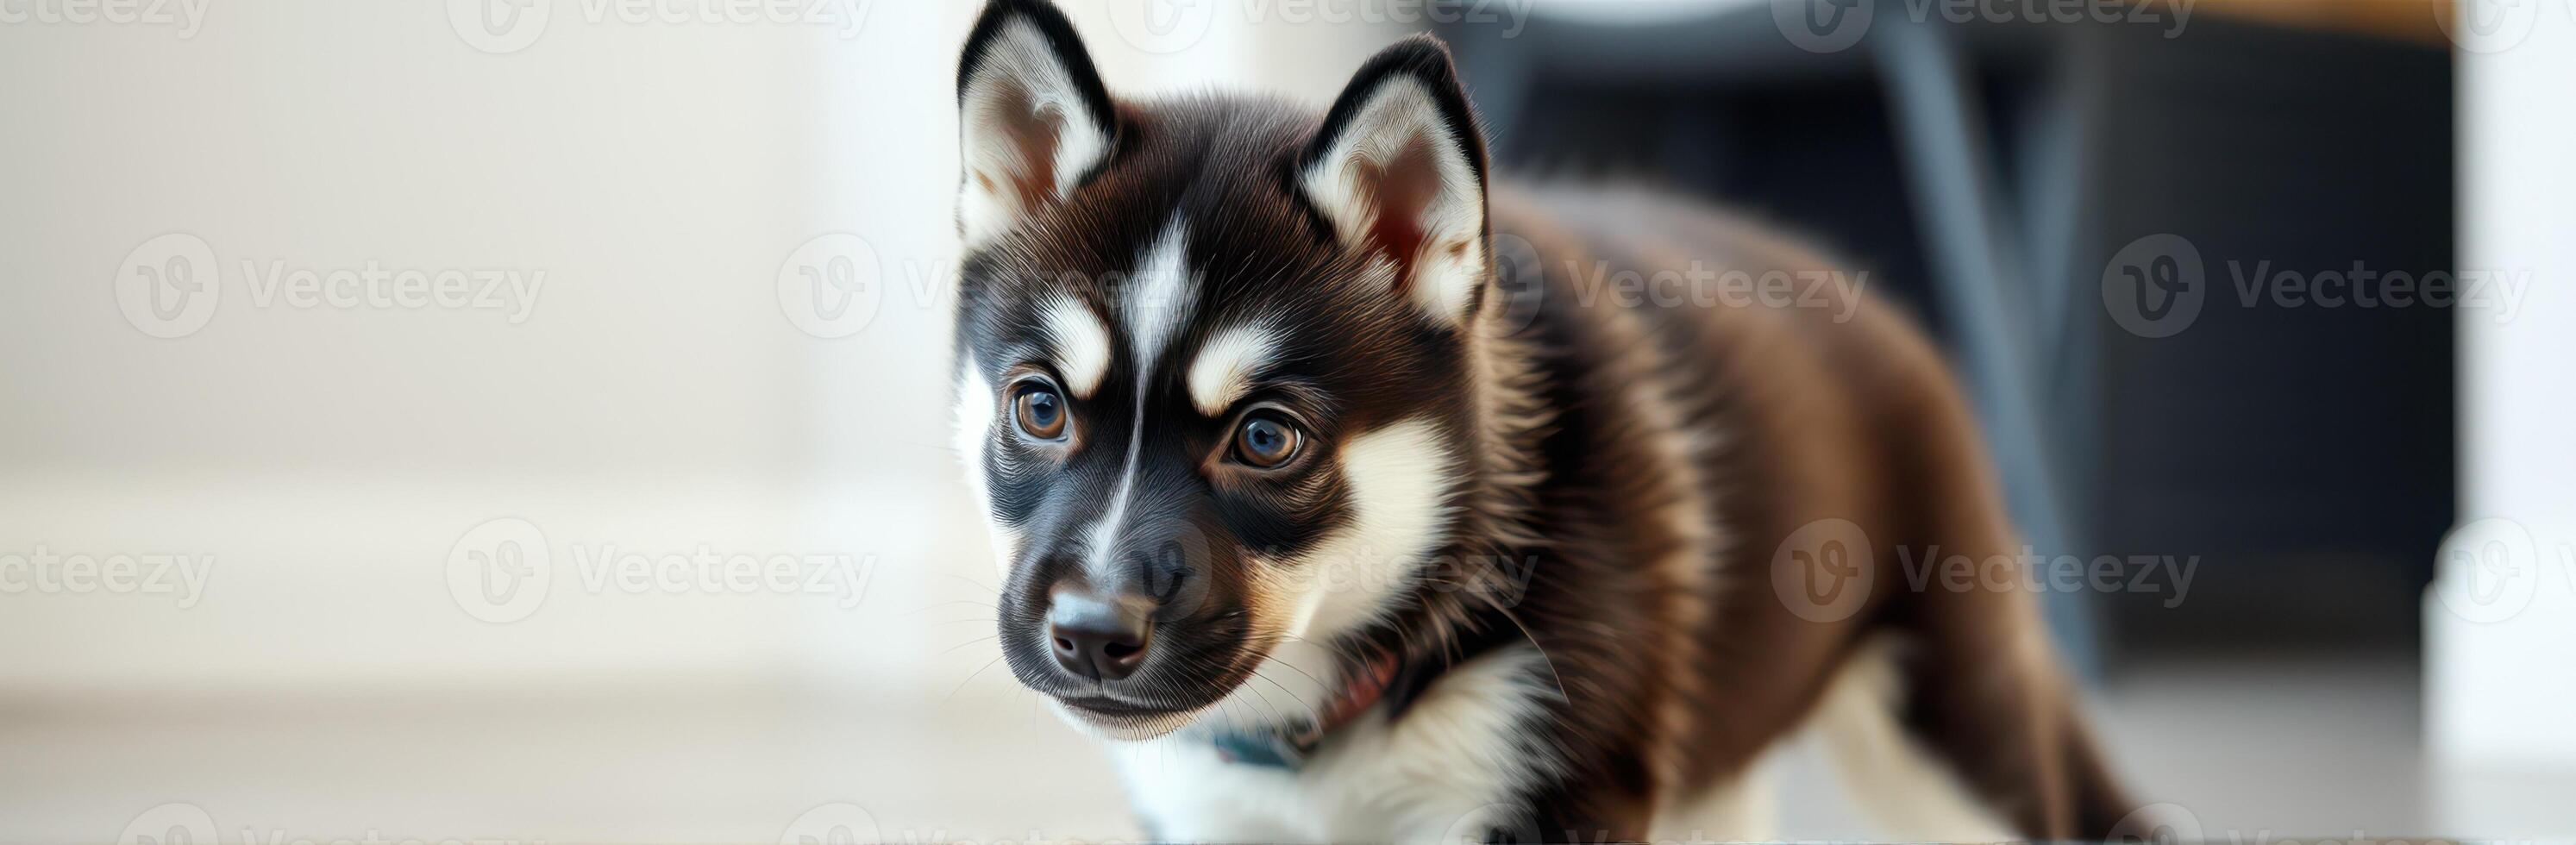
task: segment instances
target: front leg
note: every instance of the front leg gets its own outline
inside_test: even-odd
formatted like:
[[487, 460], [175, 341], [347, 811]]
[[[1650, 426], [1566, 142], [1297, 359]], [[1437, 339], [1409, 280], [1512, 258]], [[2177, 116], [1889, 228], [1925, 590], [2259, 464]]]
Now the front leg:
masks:
[[1297, 825], [1298, 781], [1290, 772], [1226, 762], [1210, 744], [1185, 737], [1169, 737], [1144, 743], [1111, 743], [1111, 752], [1121, 772], [1129, 799], [1148, 840], [1159, 842], [1315, 842], [1327, 839], [1314, 824]]

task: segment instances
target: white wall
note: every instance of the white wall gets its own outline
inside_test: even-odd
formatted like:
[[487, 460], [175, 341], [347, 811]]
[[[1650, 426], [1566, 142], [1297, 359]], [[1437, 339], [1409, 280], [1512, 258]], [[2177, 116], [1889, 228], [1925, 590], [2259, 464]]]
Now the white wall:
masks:
[[[975, 4], [849, 0], [823, 6], [824, 19], [664, 20], [653, 10], [779, 7], [579, 1], [189, 5], [173, 0], [170, 20], [12, 18], [0, 27], [0, 398], [0, 695], [243, 691], [289, 695], [357, 686], [420, 687], [647, 677], [936, 678], [977, 651], [936, 658], [989, 597], [990, 559], [948, 449], [949, 276], [954, 272], [954, 60]], [[1392, 29], [1255, 18], [1246, 4], [1184, 4], [1175, 29], [1136, 16], [1145, 5], [1069, 3], [1113, 88], [1132, 93], [1263, 82], [1321, 104]], [[591, 559], [641, 553], [648, 567], [697, 554], [845, 558], [866, 575], [863, 603], [730, 585], [622, 590]], [[499, 307], [362, 301], [305, 305], [266, 278], [369, 270], [516, 274], [534, 295]], [[496, 623], [449, 584], [450, 565], [493, 519], [523, 519], [539, 532], [551, 582], [527, 617]], [[204, 582], [107, 585], [74, 569], [184, 554]], [[815, 321], [806, 265], [826, 267], [852, 257], [858, 303], [838, 321]], [[159, 291], [167, 316], [141, 298], [175, 258], [189, 278]]]
[[[874, 3], [847, 37], [842, 20], [710, 23], [618, 20], [612, 7], [539, 2], [550, 13], [525, 44], [479, 41], [450, 19], [451, 4], [212, 4], [198, 23], [27, 20], [0, 27], [0, 105], [12, 128], [0, 136], [0, 396], [0, 501], [1, 689], [326, 686], [549, 671], [785, 671], [812, 661], [814, 633], [873, 623], [873, 617], [777, 596], [690, 598], [556, 593], [537, 618], [501, 627], [463, 614], [443, 583], [444, 558], [472, 525], [509, 515], [541, 525], [555, 551], [822, 553], [917, 561], [961, 503], [930, 485], [949, 465], [903, 443], [936, 442], [943, 427], [943, 313], [895, 306], [855, 336], [818, 340], [784, 318], [774, 280], [799, 243], [831, 230], [863, 232], [886, 254], [909, 258], [944, 253], [953, 132], [942, 75], [971, 10], [951, 4]], [[266, 277], [367, 269], [519, 273], [535, 296], [497, 309], [361, 301], [302, 305]], [[39, 582], [4, 566], [43, 554], [180, 555], [214, 559], [201, 602]], [[202, 316], [130, 318], [116, 285], [176, 255], [210, 294]]]
[[[2459, 309], [2462, 459], [2461, 525], [2444, 548], [2436, 586], [2427, 600], [2427, 744], [2437, 763], [2457, 775], [2443, 800], [2453, 815], [2494, 819], [2553, 805], [2576, 774], [2576, 594], [2576, 421], [2576, 219], [2576, 111], [2568, 101], [2570, 80], [2576, 80], [2576, 18], [2564, 4], [2522, 4], [2481, 7], [2495, 27], [2483, 32], [2459, 28], [2460, 259], [2463, 268], [2531, 273], [2530, 298], [2509, 321], [2496, 307]], [[2484, 829], [2490, 835], [2568, 835], [2572, 831]], [[2556, 782], [2531, 780], [2533, 774], [2558, 774]]]
[[[643, 465], [690, 473], [775, 474], [795, 466], [808, 447], [794, 393], [808, 354], [755, 285], [806, 232], [824, 224], [815, 176], [827, 43], [815, 29], [584, 25], [555, 20], [536, 44], [512, 56], [483, 55], [460, 39], [437, 4], [216, 5], [194, 38], [150, 26], [19, 25], [5, 29], [12, 131], [0, 137], [9, 180], [6, 332], [15, 352], [0, 363], [11, 396], [33, 399], [0, 420], [0, 460], [17, 472], [290, 474], [394, 471], [477, 474], [634, 472]], [[493, 311], [263, 307], [240, 262], [296, 268], [509, 269], [547, 275], [523, 324]], [[126, 322], [109, 287], [131, 249], [172, 231], [204, 240], [222, 277], [219, 304], [205, 326], [180, 339], [153, 338]]]

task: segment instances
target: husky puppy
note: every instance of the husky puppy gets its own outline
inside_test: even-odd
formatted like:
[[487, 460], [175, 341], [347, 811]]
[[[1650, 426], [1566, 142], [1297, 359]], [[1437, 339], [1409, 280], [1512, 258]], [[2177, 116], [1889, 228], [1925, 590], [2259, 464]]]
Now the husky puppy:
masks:
[[1044, 0], [991, 0], [965, 43], [960, 70], [962, 280], [954, 330], [960, 454], [990, 522], [1003, 579], [999, 644], [1014, 674], [1074, 724], [1108, 739], [1148, 833], [1183, 841], [1748, 839], [1767, 835], [1745, 776], [1768, 747], [1813, 723], [1891, 837], [2098, 839], [2132, 812], [2099, 758], [2025, 587], [1908, 585], [1898, 552], [2010, 559], [2019, 549], [1959, 390], [1932, 345], [1900, 318], [1864, 299], [1823, 256], [1698, 207], [1637, 193], [1518, 189], [1493, 178], [1476, 121], [1441, 42], [1416, 36], [1368, 60], [1323, 114], [1274, 98], [1213, 93], [1134, 101], [1110, 94], [1068, 19]]

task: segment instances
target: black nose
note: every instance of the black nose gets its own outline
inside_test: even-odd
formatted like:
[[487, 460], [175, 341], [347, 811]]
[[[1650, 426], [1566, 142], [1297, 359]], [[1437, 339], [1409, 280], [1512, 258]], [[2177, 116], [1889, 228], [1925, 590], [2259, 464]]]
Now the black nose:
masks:
[[1117, 680], [1128, 676], [1143, 663], [1151, 637], [1150, 602], [1142, 597], [1102, 595], [1071, 585], [1060, 585], [1052, 591], [1046, 629], [1054, 659], [1069, 672], [1096, 680]]

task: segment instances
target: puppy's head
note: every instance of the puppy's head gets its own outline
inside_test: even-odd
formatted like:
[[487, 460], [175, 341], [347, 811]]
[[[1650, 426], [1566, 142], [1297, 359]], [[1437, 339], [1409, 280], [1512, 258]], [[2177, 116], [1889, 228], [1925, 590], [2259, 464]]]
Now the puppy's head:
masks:
[[1286, 645], [1325, 646], [1395, 616], [1422, 585], [1424, 560], [1449, 541], [1458, 497], [1475, 475], [1475, 323], [1489, 276], [1484, 150], [1445, 49], [1429, 37], [1404, 41], [1370, 60], [1323, 116], [1272, 100], [1205, 95], [1139, 103], [1111, 97], [1068, 20], [1043, 0], [995, 0], [966, 42], [960, 70], [962, 287], [957, 318], [959, 450], [989, 512], [1003, 578], [999, 642], [1015, 674], [1076, 722], [1114, 737], [1156, 737], [1207, 713], [1242, 722], [1301, 718], [1330, 693], [1331, 679], [1307, 677], [1222, 709]]

